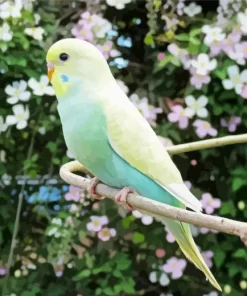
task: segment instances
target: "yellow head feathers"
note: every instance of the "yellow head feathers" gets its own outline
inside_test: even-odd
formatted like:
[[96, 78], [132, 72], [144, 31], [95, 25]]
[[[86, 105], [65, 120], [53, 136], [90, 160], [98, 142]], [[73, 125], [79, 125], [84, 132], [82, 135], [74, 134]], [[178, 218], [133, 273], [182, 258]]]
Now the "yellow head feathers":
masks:
[[58, 71], [60, 74], [64, 74], [68, 76], [75, 76], [80, 77], [83, 79], [92, 80], [90, 79], [96, 80], [101, 79], [107, 75], [109, 80], [109, 75], [106, 74], [111, 72], [105, 59], [100, 51], [93, 45], [88, 42], [79, 39], [73, 38], [67, 38], [59, 41], [52, 45], [48, 51], [46, 57], [48, 69], [48, 75], [51, 81], [54, 71]]

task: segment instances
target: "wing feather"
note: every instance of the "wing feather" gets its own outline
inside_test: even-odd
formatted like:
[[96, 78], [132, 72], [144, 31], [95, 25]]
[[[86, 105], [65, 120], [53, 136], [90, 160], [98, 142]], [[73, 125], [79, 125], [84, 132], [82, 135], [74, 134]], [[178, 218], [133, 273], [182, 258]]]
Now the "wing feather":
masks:
[[[152, 179], [165, 189], [180, 201], [193, 210], [197, 211], [201, 211], [201, 203], [188, 189], [184, 184], [181, 175], [179, 171], [171, 159], [165, 148], [149, 124], [140, 113], [137, 109], [130, 101], [123, 91], [117, 86], [111, 90], [111, 94], [109, 96], [105, 96], [105, 101], [103, 106], [107, 121], [107, 130], [109, 142], [112, 147], [115, 151], [117, 153], [131, 165]], [[107, 98], [114, 93], [115, 100]]]

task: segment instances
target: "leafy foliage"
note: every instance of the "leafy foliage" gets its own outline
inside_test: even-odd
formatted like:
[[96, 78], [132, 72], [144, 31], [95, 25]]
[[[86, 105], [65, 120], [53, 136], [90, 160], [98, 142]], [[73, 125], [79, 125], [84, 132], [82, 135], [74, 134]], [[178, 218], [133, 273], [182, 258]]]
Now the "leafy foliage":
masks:
[[[196, 141], [202, 138], [244, 133], [247, 126], [246, 114], [247, 76], [245, 71], [247, 42], [244, 24], [247, 20], [246, 4], [244, 0], [235, 3], [223, 1], [197, 5], [180, 1], [143, 1], [115, 0], [97, 1], [71, 1], [61, 5], [60, 1], [41, 1], [36, 4], [6, 1], [0, 5], [0, 70], [1, 74], [0, 141], [0, 171], [1, 175], [0, 212], [0, 288], [4, 286], [9, 251], [13, 233], [17, 205], [20, 198], [24, 199], [21, 215], [19, 233], [8, 281], [4, 296], [65, 295], [196, 295], [216, 295], [201, 273], [188, 262], [184, 263], [182, 254], [170, 233], [159, 223], [137, 211], [129, 214], [109, 200], [95, 202], [77, 188], [64, 184], [58, 176], [59, 167], [73, 158], [64, 143], [53, 90], [48, 84], [45, 61], [46, 50], [58, 39], [71, 36], [88, 40], [94, 44], [102, 51], [121, 87], [167, 145]], [[205, 211], [244, 221], [247, 217], [245, 198], [246, 186], [246, 145], [231, 146], [193, 152], [173, 158], [192, 191], [201, 201]], [[237, 237], [213, 232], [206, 228], [201, 229], [192, 226], [192, 231], [205, 259], [223, 288], [223, 295], [242, 296], [247, 294], [247, 252]], [[176, 263], [173, 272], [167, 272], [170, 258]]]

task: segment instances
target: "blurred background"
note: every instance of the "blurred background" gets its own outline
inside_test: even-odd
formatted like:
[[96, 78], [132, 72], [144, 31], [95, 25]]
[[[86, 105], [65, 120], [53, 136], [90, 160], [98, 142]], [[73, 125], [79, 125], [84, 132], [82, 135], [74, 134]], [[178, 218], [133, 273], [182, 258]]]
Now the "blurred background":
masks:
[[[42, 0], [0, 0], [0, 198], [0, 290], [3, 296], [92, 296], [96, 295], [195, 296], [220, 296], [205, 279], [202, 273], [184, 258], [173, 237], [161, 224], [137, 211], [130, 213], [109, 200], [92, 201], [86, 192], [63, 182], [59, 176], [59, 167], [74, 158], [66, 148], [56, 107], [57, 102], [46, 74], [46, 52], [53, 43], [61, 38], [72, 37], [86, 40], [98, 47], [107, 60], [120, 86], [130, 98], [167, 146], [196, 141], [203, 139], [246, 133], [247, 123], [247, 72], [246, 68], [247, 50], [247, 5], [245, 0], [197, 1], [169, 0], [90, 0], [86, 1]], [[244, 221], [247, 217], [246, 197], [247, 183], [247, 145], [236, 145], [192, 152], [172, 157], [187, 185], [202, 203], [205, 213], [222, 216]], [[238, 237], [217, 233], [206, 228], [192, 227], [193, 235], [208, 265], [223, 288], [222, 295], [237, 296], [247, 295], [247, 250]], [[9, 257], [18, 204], [20, 213], [18, 239], [12, 243], [13, 256]]]

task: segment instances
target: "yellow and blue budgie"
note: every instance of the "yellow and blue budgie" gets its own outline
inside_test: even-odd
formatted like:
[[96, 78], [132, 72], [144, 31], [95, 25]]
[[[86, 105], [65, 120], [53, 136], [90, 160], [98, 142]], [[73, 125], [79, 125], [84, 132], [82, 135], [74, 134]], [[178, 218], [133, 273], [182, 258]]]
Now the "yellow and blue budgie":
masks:
[[[94, 190], [99, 181], [113, 187], [122, 189], [115, 199], [127, 208], [131, 208], [127, 203], [126, 198], [129, 192], [136, 192], [140, 195], [176, 207], [183, 208], [187, 207], [195, 211], [201, 211], [201, 204], [184, 184], [180, 173], [152, 128], [118, 85], [112, 74], [108, 65], [100, 51], [90, 43], [77, 39], [69, 38], [58, 41], [49, 48], [47, 55], [48, 75], [54, 88], [58, 101], [58, 110], [61, 120], [65, 141], [68, 148], [79, 162], [81, 162], [95, 177], [91, 184], [90, 192], [93, 197], [101, 199]], [[144, 212], [163, 223], [172, 233], [186, 257], [196, 265], [205, 275], [216, 289], [222, 290], [207, 266], [196, 246], [191, 234], [190, 228], [188, 224], [159, 216], [155, 216], [149, 212]]]

